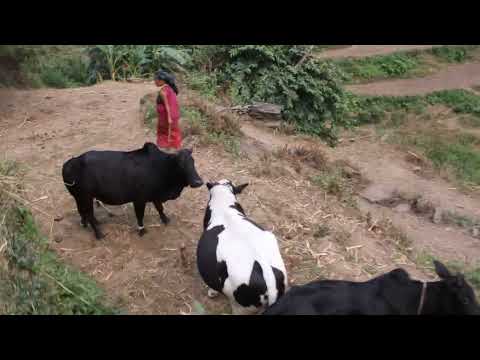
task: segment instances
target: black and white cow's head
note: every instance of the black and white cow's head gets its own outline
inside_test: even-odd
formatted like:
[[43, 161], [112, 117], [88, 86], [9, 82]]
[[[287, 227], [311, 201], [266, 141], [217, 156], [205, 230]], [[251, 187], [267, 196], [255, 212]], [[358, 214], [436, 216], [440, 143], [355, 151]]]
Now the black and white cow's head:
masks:
[[235, 186], [232, 182], [232, 181], [225, 179], [213, 183], [208, 181], [206, 185], [211, 194], [214, 189], [221, 193], [226, 194], [231, 194], [235, 196], [242, 193], [242, 191], [250, 184], [246, 183], [238, 186]]
[[207, 229], [210, 219], [212, 211], [212, 207], [222, 207], [220, 208], [230, 207], [234, 208], [244, 215], [245, 213], [243, 209], [236, 199], [236, 195], [243, 193], [241, 192], [250, 184], [246, 183], [238, 186], [235, 186], [230, 180], [225, 179], [215, 182], [207, 182], [206, 185], [209, 191], [210, 195], [210, 199], [208, 204], [206, 210], [204, 218], [204, 229]]
[[186, 180], [187, 184], [193, 188], [197, 188], [203, 185], [203, 181], [198, 174], [195, 167], [195, 163], [192, 155], [193, 149], [182, 149], [175, 155], [177, 164], [184, 176]]

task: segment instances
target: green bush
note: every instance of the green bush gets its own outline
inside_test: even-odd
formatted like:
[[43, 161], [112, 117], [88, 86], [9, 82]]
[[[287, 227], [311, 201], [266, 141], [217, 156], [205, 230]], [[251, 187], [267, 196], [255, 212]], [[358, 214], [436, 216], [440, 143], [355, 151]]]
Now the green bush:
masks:
[[215, 75], [203, 72], [197, 71], [191, 71], [186, 77], [186, 82], [188, 86], [192, 89], [197, 91], [201, 94], [208, 99], [214, 99], [217, 94], [218, 87]]
[[244, 46], [232, 46], [224, 63], [215, 69], [217, 81], [222, 84], [228, 84], [232, 96], [235, 102], [243, 104], [257, 101], [275, 103], [283, 106], [283, 115], [286, 120], [294, 124], [298, 131], [320, 136], [333, 145], [336, 140], [336, 133], [339, 126], [346, 127], [350, 125], [347, 117], [342, 116], [345, 110], [345, 97], [340, 82], [342, 75], [333, 64], [326, 62], [320, 62], [305, 56], [310, 47], [303, 46], [268, 46], [246, 45]]

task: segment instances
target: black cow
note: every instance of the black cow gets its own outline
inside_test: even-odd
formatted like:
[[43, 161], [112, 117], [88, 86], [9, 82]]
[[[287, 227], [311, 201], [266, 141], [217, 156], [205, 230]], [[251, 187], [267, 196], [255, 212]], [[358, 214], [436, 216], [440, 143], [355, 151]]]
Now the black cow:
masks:
[[444, 265], [434, 261], [436, 272], [442, 280], [434, 282], [424, 282], [412, 280], [404, 269], [397, 269], [369, 281], [360, 283], [344, 281], [316, 281], [303, 286], [295, 286], [273, 305], [265, 311], [263, 315], [412, 315], [416, 314], [427, 315], [480, 315], [480, 309], [473, 290], [461, 274], [452, 275]]
[[98, 222], [94, 216], [93, 205], [93, 200], [96, 199], [108, 205], [121, 205], [133, 202], [137, 219], [140, 237], [146, 232], [143, 224], [144, 212], [146, 203], [153, 202], [164, 225], [168, 224], [169, 220], [163, 211], [163, 203], [169, 200], [177, 199], [186, 186], [197, 188], [204, 185], [196, 170], [191, 150], [184, 149], [175, 154], [168, 154], [160, 151], [154, 143], [146, 143], [142, 148], [131, 152], [111, 151], [90, 151], [78, 157], [68, 160], [63, 166], [62, 172], [64, 182], [69, 192], [75, 199], [80, 216], [82, 225], [86, 227], [87, 223], [91, 225], [98, 240], [104, 236], [98, 228]]

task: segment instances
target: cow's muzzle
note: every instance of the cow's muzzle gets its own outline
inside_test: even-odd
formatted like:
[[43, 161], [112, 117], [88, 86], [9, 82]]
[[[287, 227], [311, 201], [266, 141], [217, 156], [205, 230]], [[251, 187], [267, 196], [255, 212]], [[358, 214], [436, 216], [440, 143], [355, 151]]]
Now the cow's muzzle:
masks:
[[202, 179], [198, 178], [200, 179], [197, 179], [192, 182], [191, 182], [190, 186], [193, 188], [197, 188], [201, 187], [204, 183]]

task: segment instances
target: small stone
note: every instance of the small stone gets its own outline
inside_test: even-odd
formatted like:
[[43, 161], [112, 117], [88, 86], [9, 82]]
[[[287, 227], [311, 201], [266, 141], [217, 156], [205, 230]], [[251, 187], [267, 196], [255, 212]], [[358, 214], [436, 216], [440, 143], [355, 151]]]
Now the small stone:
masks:
[[58, 243], [62, 242], [63, 240], [63, 239], [60, 235], [56, 235], [54, 238], [54, 241]]
[[472, 235], [473, 237], [477, 237], [477, 239], [480, 235], [480, 229], [478, 227], [474, 227], [472, 230]]
[[442, 221], [442, 210], [439, 208], [435, 208], [434, 213], [432, 218], [432, 222], [435, 224], [440, 224]]
[[415, 172], [419, 172], [423, 169], [421, 167], [417, 166], [415, 167], [414, 167], [413, 171]]
[[406, 203], [405, 203], [397, 205], [394, 209], [394, 211], [402, 213], [406, 213], [410, 211], [411, 209], [410, 205]]
[[58, 215], [54, 217], [54, 221], [57, 222], [61, 221], [62, 219], [63, 221], [63, 217], [64, 216]]

